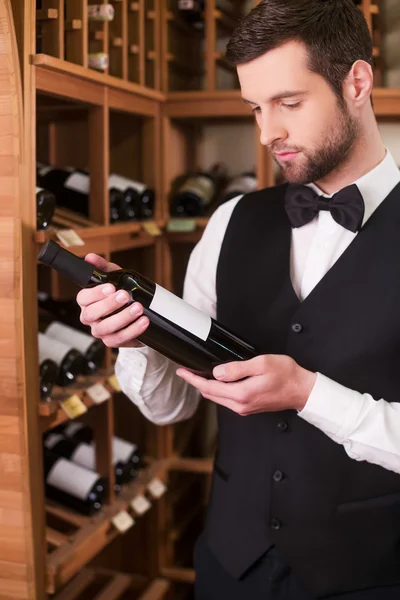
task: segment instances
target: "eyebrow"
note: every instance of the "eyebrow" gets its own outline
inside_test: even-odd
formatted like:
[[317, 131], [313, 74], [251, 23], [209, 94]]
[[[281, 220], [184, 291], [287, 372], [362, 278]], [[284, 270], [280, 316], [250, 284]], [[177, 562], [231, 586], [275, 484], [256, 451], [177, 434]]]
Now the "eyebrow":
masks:
[[[269, 102], [273, 102], [273, 101], [285, 98], [289, 98], [295, 96], [302, 95], [306, 94], [306, 92], [302, 90], [297, 90], [291, 91], [287, 90], [289, 91], [284, 91], [277, 94], [273, 96], [269, 99]], [[247, 104], [251, 105], [256, 103], [251, 101], [244, 98], [241, 99]]]

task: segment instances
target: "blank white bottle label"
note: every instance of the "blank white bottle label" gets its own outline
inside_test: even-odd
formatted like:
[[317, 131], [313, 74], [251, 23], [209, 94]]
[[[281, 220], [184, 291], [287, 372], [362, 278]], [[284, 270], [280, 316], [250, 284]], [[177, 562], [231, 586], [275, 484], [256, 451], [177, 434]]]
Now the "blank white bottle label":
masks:
[[[95, 447], [91, 444], [81, 443], [71, 455], [71, 460], [76, 463], [88, 469], [94, 470], [96, 468], [95, 459]], [[114, 455], [111, 462], [115, 465], [116, 461]]]
[[92, 336], [68, 326], [58, 321], [54, 321], [46, 328], [46, 335], [72, 346], [78, 350], [84, 355], [95, 340]]
[[112, 522], [119, 532], [124, 533], [133, 526], [135, 522], [131, 515], [126, 511], [121, 511], [111, 519]]
[[151, 494], [154, 498], [159, 498], [166, 492], [167, 488], [163, 481], [157, 477], [154, 477], [149, 483], [147, 487]]
[[49, 472], [46, 480], [48, 484], [53, 486], [58, 489], [63, 491], [83, 500], [87, 499], [88, 494], [96, 482], [99, 478], [99, 474], [95, 472], [85, 469], [65, 459], [60, 458], [53, 466]]
[[118, 461], [127, 462], [131, 455], [133, 453], [137, 450], [137, 446], [122, 439], [114, 436], [113, 441], [113, 455]]
[[143, 495], [142, 494], [138, 494], [131, 502], [131, 506], [136, 513], [136, 514], [141, 515], [142, 515], [146, 512], [151, 508], [151, 504], [147, 498]]
[[100, 383], [97, 383], [85, 389], [87, 394], [96, 404], [100, 404], [109, 399], [111, 395], [107, 389]]
[[45, 447], [50, 450], [60, 441], [64, 439], [64, 436], [61, 434], [59, 434], [54, 433], [47, 436], [44, 443]]
[[109, 177], [109, 188], [115, 188], [123, 192], [128, 188], [131, 187], [136, 190], [140, 194], [142, 194], [146, 188], [145, 184], [132, 180], [116, 174], [111, 174]]
[[68, 352], [72, 349], [71, 344], [67, 345], [55, 339], [44, 334], [39, 332], [38, 336], [39, 350], [39, 357], [40, 363], [44, 360], [49, 359], [55, 361], [59, 365], [61, 364], [64, 358]]
[[89, 194], [90, 186], [90, 179], [88, 175], [78, 172], [73, 173], [65, 180], [64, 185], [65, 188], [85, 194]]
[[75, 422], [77, 423], [69, 423], [64, 430], [64, 435], [69, 438], [74, 437], [76, 433], [84, 427], [85, 427], [83, 423]]
[[184, 301], [164, 288], [156, 284], [155, 293], [149, 308], [158, 314], [164, 317], [203, 340], [207, 340], [212, 324], [212, 319], [207, 315]]

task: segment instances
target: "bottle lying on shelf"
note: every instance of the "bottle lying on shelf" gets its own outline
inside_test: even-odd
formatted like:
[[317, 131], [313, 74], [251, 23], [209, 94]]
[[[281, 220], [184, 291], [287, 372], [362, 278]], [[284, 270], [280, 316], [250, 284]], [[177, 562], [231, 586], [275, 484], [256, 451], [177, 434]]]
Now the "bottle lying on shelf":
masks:
[[38, 255], [38, 260], [57, 271], [82, 287], [92, 287], [100, 284], [111, 283], [118, 289], [125, 289], [129, 294], [132, 302], [137, 301], [144, 306], [144, 315], [149, 318], [150, 324], [137, 340], [154, 349], [173, 361], [198, 373], [211, 377], [213, 368], [219, 364], [233, 361], [249, 359], [257, 355], [256, 349], [227, 329], [215, 320], [184, 301], [146, 277], [134, 271], [122, 269], [106, 273], [97, 269], [89, 263], [73, 254], [50, 239], [43, 246]]
[[171, 216], [180, 217], [193, 217], [204, 216], [211, 203], [216, 199], [219, 190], [222, 186], [226, 179], [226, 167], [220, 163], [216, 163], [209, 171], [199, 172], [188, 177], [172, 194], [170, 202], [170, 212]]
[[45, 292], [38, 289], [37, 296], [40, 318], [44, 318], [48, 324], [53, 320], [61, 321], [61, 322], [74, 328], [87, 333], [90, 331], [88, 327], [82, 324], [80, 320], [80, 309], [75, 300], [76, 299], [64, 300], [56, 300], [52, 298]]
[[195, 28], [200, 30], [204, 29], [204, 22], [203, 15], [205, 7], [205, 0], [177, 0], [177, 7], [180, 15], [189, 23]]
[[109, 54], [101, 52], [95, 53], [88, 53], [88, 64], [89, 68], [96, 69], [94, 70], [104, 71], [108, 69], [109, 65]]
[[39, 376], [40, 396], [41, 400], [50, 400], [52, 390], [58, 379], [59, 375], [59, 370], [58, 366], [56, 362], [48, 358], [43, 359], [39, 354]]
[[151, 218], [154, 213], [154, 190], [147, 187], [144, 183], [134, 180], [115, 174], [111, 174], [109, 177], [109, 187], [119, 190], [124, 196], [127, 203], [131, 208], [131, 214], [127, 220], [134, 219], [138, 219], [138, 220]]
[[79, 512], [87, 515], [91, 515], [100, 510], [105, 501], [108, 487], [106, 479], [102, 477], [97, 473], [63, 458], [44, 447], [43, 451], [45, 484], [45, 494], [48, 498], [65, 505]]
[[48, 359], [52, 360], [58, 365], [58, 376], [56, 383], [63, 387], [74, 383], [78, 375], [82, 374], [83, 370], [84, 360], [81, 353], [69, 343], [65, 343], [50, 337], [39, 331], [38, 336], [39, 357], [40, 363]]
[[56, 204], [55, 196], [50, 192], [40, 187], [36, 187], [36, 202], [37, 224], [37, 230], [44, 230], [48, 228], [50, 224], [55, 210]]
[[[133, 469], [140, 469], [143, 463], [142, 456], [137, 445], [129, 442], [119, 437], [114, 436], [112, 441], [113, 459], [125, 463], [129, 463]], [[93, 444], [93, 431], [91, 427], [80, 422], [74, 421], [60, 425], [60, 426], [57, 430], [68, 439], [72, 439], [75, 441], [84, 442], [89, 444]]]
[[240, 195], [249, 193], [257, 190], [258, 185], [256, 176], [254, 172], [244, 172], [231, 180], [224, 190], [221, 196], [220, 202], [221, 204], [230, 200]]
[[88, 4], [87, 9], [88, 19], [91, 21], [113, 21], [115, 14], [115, 10], [112, 4]]
[[45, 330], [45, 335], [66, 344], [70, 344], [82, 354], [83, 358], [83, 365], [82, 372], [86, 375], [94, 373], [102, 366], [105, 355], [105, 347], [101, 340], [99, 340], [88, 334], [68, 326], [58, 321], [52, 321]]
[[[51, 432], [45, 435], [44, 442], [45, 447], [56, 454], [90, 470], [95, 471], [96, 465], [94, 445], [65, 437], [60, 433]], [[113, 455], [113, 464], [115, 471], [115, 491], [120, 491], [122, 485], [135, 479], [137, 475], [137, 470], [129, 463], [117, 460]]]

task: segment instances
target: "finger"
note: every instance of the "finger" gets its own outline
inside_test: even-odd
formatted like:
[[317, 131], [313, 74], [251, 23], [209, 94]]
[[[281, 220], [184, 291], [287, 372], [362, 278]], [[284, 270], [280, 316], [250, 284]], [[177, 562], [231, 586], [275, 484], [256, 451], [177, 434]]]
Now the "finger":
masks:
[[93, 322], [100, 320], [130, 302], [131, 302], [131, 298], [128, 292], [124, 290], [119, 290], [100, 301], [88, 305], [83, 311], [81, 315], [81, 319], [82, 323], [89, 325]]
[[120, 267], [114, 263], [109, 262], [102, 257], [94, 253], [90, 253], [85, 256], [85, 260], [93, 265], [97, 268], [103, 270], [101, 271], [109, 272], [120, 269]]
[[249, 394], [253, 386], [249, 384], [249, 380], [239, 382], [229, 383], [214, 380], [206, 379], [192, 373], [186, 369], [179, 368], [176, 372], [178, 376], [184, 379], [188, 383], [195, 387], [204, 395], [208, 395], [223, 398], [228, 398], [234, 401], [242, 403], [246, 403]]
[[240, 380], [247, 377], [265, 374], [266, 364], [266, 356], [258, 356], [249, 360], [243, 361], [237, 361], [219, 365], [213, 369], [213, 375], [218, 381], [231, 382]]
[[111, 335], [105, 336], [103, 339], [103, 343], [107, 346], [113, 348], [117, 348], [126, 345], [131, 345], [132, 340], [136, 340], [148, 327], [150, 323], [149, 319], [143, 315], [136, 321], [130, 325]]
[[113, 294], [116, 290], [114, 285], [109, 283], [96, 286], [92, 288], [84, 289], [80, 290], [76, 298], [78, 304], [83, 308], [89, 306], [89, 305], [102, 300], [107, 296]]
[[104, 319], [96, 322], [92, 325], [92, 336], [99, 338], [103, 338], [117, 332], [121, 329], [126, 327], [143, 315], [143, 306], [136, 302], [131, 305], [120, 312]]

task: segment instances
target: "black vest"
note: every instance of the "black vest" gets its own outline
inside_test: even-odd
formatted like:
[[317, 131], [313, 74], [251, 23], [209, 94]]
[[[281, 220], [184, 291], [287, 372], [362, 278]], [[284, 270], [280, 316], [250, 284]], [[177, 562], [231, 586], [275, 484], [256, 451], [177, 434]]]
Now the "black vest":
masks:
[[[219, 440], [206, 528], [208, 543], [223, 566], [235, 577], [240, 577], [271, 545], [276, 545], [299, 578], [317, 596], [400, 582], [400, 475], [376, 465], [350, 458], [343, 447], [290, 410], [242, 417], [223, 407], [218, 407]], [[239, 201], [234, 210], [223, 241], [217, 271], [217, 320], [255, 345], [262, 354], [287, 354], [305, 368], [320, 373], [351, 389], [393, 402], [400, 402], [400, 183], [376, 210], [347, 249], [304, 301], [300, 302], [293, 289], [290, 278], [291, 228], [284, 209], [284, 185], [256, 192]]]

